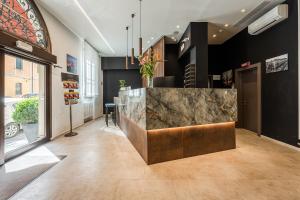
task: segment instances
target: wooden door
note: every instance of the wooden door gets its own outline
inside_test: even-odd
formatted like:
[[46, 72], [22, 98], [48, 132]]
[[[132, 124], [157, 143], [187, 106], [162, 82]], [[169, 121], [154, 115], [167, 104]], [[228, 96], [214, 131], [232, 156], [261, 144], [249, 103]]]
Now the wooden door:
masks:
[[261, 63], [257, 63], [245, 68], [242, 68], [235, 70], [235, 84], [237, 89], [238, 105], [238, 121], [236, 125], [240, 128], [244, 128], [252, 131], [256, 133], [260, 136], [261, 134], [261, 76]]
[[242, 72], [241, 76], [241, 80], [242, 84], [241, 83], [242, 89], [242, 105], [243, 121], [242, 119], [243, 124], [243, 128], [250, 130], [257, 133], [258, 131], [258, 121], [257, 117], [258, 115], [258, 111], [257, 106], [258, 108], [258, 103], [257, 98], [258, 100], [257, 93], [257, 69], [255, 68], [256, 69], [247, 70]]

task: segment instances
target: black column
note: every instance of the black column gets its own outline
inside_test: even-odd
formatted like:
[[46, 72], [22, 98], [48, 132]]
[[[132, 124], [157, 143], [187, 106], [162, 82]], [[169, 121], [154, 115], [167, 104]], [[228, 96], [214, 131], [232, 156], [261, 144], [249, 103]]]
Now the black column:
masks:
[[191, 55], [191, 63], [196, 64], [196, 87], [199, 88], [207, 88], [208, 86], [208, 23], [206, 22], [192, 22], [191, 25], [191, 31], [192, 35], [191, 39], [192, 39], [191, 43], [195, 45], [194, 46], [191, 50], [190, 57]]

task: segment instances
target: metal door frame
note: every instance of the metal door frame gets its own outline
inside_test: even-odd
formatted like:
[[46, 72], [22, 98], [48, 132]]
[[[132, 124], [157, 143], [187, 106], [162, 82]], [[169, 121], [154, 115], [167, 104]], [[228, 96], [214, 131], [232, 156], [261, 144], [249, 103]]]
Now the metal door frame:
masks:
[[5, 60], [5, 56], [4, 52], [0, 51], [0, 167], [3, 163], [4, 164], [5, 157], [4, 150], [4, 126], [4, 104], [4, 96], [5, 90], [4, 86], [5, 78], [4, 72]]
[[[4, 164], [5, 162], [14, 158], [36, 147], [49, 141], [52, 136], [52, 122], [51, 110], [52, 86], [52, 64], [39, 61], [41, 60], [31, 58], [11, 51], [6, 51], [0, 48], [0, 166]], [[5, 119], [4, 115], [5, 115], [4, 109], [5, 103], [4, 99], [5, 97], [5, 56], [6, 54], [22, 58], [45, 66], [46, 75], [45, 76], [45, 102], [46, 100], [45, 109], [45, 126], [46, 130], [45, 134], [45, 138], [44, 138], [33, 143], [17, 149], [11, 152], [5, 153], [5, 135], [4, 137], [5, 131]]]

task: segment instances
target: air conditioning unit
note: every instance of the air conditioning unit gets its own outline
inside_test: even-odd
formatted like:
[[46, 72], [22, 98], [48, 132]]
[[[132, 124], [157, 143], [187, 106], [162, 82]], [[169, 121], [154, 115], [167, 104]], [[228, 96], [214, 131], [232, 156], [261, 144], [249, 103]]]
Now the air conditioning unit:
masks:
[[248, 33], [252, 35], [257, 35], [263, 32], [271, 27], [288, 18], [288, 5], [286, 4], [282, 4], [277, 6], [265, 14], [254, 22], [248, 26]]

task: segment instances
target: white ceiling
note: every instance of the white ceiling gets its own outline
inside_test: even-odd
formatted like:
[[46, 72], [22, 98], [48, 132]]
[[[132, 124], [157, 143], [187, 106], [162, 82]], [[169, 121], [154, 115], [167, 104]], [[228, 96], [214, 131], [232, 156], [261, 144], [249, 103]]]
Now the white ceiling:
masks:
[[[152, 44], [163, 35], [172, 35], [175, 31], [179, 31], [177, 38], [178, 40], [186, 28], [191, 21], [207, 21], [215, 24], [209, 26], [209, 44], [218, 44], [223, 42], [239, 31], [239, 30], [232, 27], [224, 28], [224, 24], [234, 25], [265, 0], [142, 0], [142, 36], [144, 40], [143, 46], [146, 48]], [[88, 16], [96, 26], [95, 28], [84, 15], [76, 3], [76, 0], [37, 0], [37, 2], [55, 16], [63, 23], [78, 35], [87, 40], [99, 50], [103, 56], [122, 56], [126, 55], [126, 34], [125, 27], [131, 24], [131, 13], [137, 13], [134, 25], [134, 47], [138, 48], [139, 24], [139, 0], [77, 0]], [[217, 38], [212, 38], [212, 34], [217, 34]], [[241, 13], [241, 9], [246, 9], [245, 13]], [[221, 34], [219, 31], [220, 27], [224, 30]], [[131, 46], [131, 29], [130, 31], [130, 48]], [[179, 30], [175, 27], [180, 24]], [[105, 40], [100, 36], [101, 33]], [[152, 36], [155, 39], [151, 40]]]

